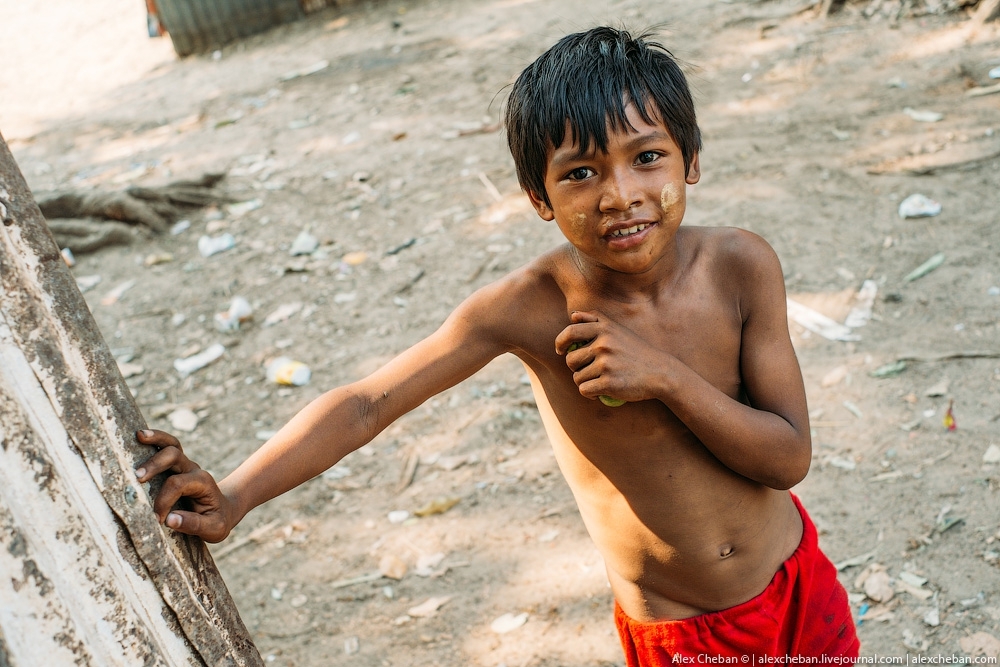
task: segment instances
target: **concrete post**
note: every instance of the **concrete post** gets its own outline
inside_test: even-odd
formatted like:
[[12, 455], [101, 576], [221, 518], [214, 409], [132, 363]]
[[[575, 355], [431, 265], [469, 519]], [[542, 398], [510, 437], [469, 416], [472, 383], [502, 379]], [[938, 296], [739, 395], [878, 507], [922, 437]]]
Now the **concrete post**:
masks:
[[264, 665], [203, 542], [161, 529], [153, 515], [148, 488], [136, 482], [133, 465], [149, 456], [150, 448], [137, 444], [133, 432], [146, 426], [7, 146], [0, 135], [0, 468], [0, 667], [28, 667], [69, 665], [122, 666], [260, 666]]

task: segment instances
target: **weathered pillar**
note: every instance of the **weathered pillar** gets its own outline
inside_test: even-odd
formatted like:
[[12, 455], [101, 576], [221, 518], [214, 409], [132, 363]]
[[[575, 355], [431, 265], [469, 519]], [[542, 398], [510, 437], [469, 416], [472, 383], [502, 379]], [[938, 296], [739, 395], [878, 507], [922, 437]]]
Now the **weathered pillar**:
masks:
[[133, 432], [146, 426], [7, 146], [0, 135], [0, 460], [0, 667], [115, 666], [235, 666], [264, 665], [203, 542], [161, 529], [152, 513], [149, 490], [135, 480], [134, 465], [148, 456], [151, 448], [137, 444]]

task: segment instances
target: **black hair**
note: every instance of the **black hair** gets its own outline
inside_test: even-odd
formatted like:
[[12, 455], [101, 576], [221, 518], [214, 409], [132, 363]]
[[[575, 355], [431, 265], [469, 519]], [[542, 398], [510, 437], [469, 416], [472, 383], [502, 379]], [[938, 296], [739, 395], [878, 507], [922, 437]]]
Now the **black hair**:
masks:
[[586, 153], [593, 141], [602, 153], [608, 148], [608, 131], [634, 130], [626, 117], [626, 105], [631, 102], [645, 122], [653, 124], [661, 120], [681, 151], [686, 172], [702, 145], [693, 102], [685, 77], [673, 55], [659, 43], [652, 41], [652, 31], [646, 31], [634, 37], [624, 29], [599, 27], [564, 37], [540, 56], [520, 74], [514, 83], [505, 106], [505, 129], [521, 187], [550, 203], [544, 185], [548, 151], [563, 144], [568, 123], [574, 141]]

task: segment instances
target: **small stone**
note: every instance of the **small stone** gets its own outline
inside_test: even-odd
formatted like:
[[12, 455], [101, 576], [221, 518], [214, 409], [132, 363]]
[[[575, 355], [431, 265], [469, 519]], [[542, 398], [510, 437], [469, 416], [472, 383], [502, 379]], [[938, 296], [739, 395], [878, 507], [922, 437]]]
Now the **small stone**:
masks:
[[168, 420], [174, 429], [185, 432], [193, 432], [197, 427], [199, 420], [197, 415], [191, 410], [187, 408], [180, 408], [175, 410], [168, 415]]
[[983, 463], [988, 464], [996, 464], [1000, 463], [1000, 446], [995, 444], [991, 444], [983, 455]]

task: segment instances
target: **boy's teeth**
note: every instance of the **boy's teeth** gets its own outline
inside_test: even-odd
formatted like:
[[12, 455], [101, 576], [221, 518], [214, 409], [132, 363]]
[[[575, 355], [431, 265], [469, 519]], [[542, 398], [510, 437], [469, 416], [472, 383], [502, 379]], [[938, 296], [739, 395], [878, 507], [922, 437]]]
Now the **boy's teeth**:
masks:
[[624, 229], [620, 229], [612, 232], [612, 236], [620, 237], [630, 235], [638, 232], [644, 230], [647, 226], [646, 224], [638, 225]]

